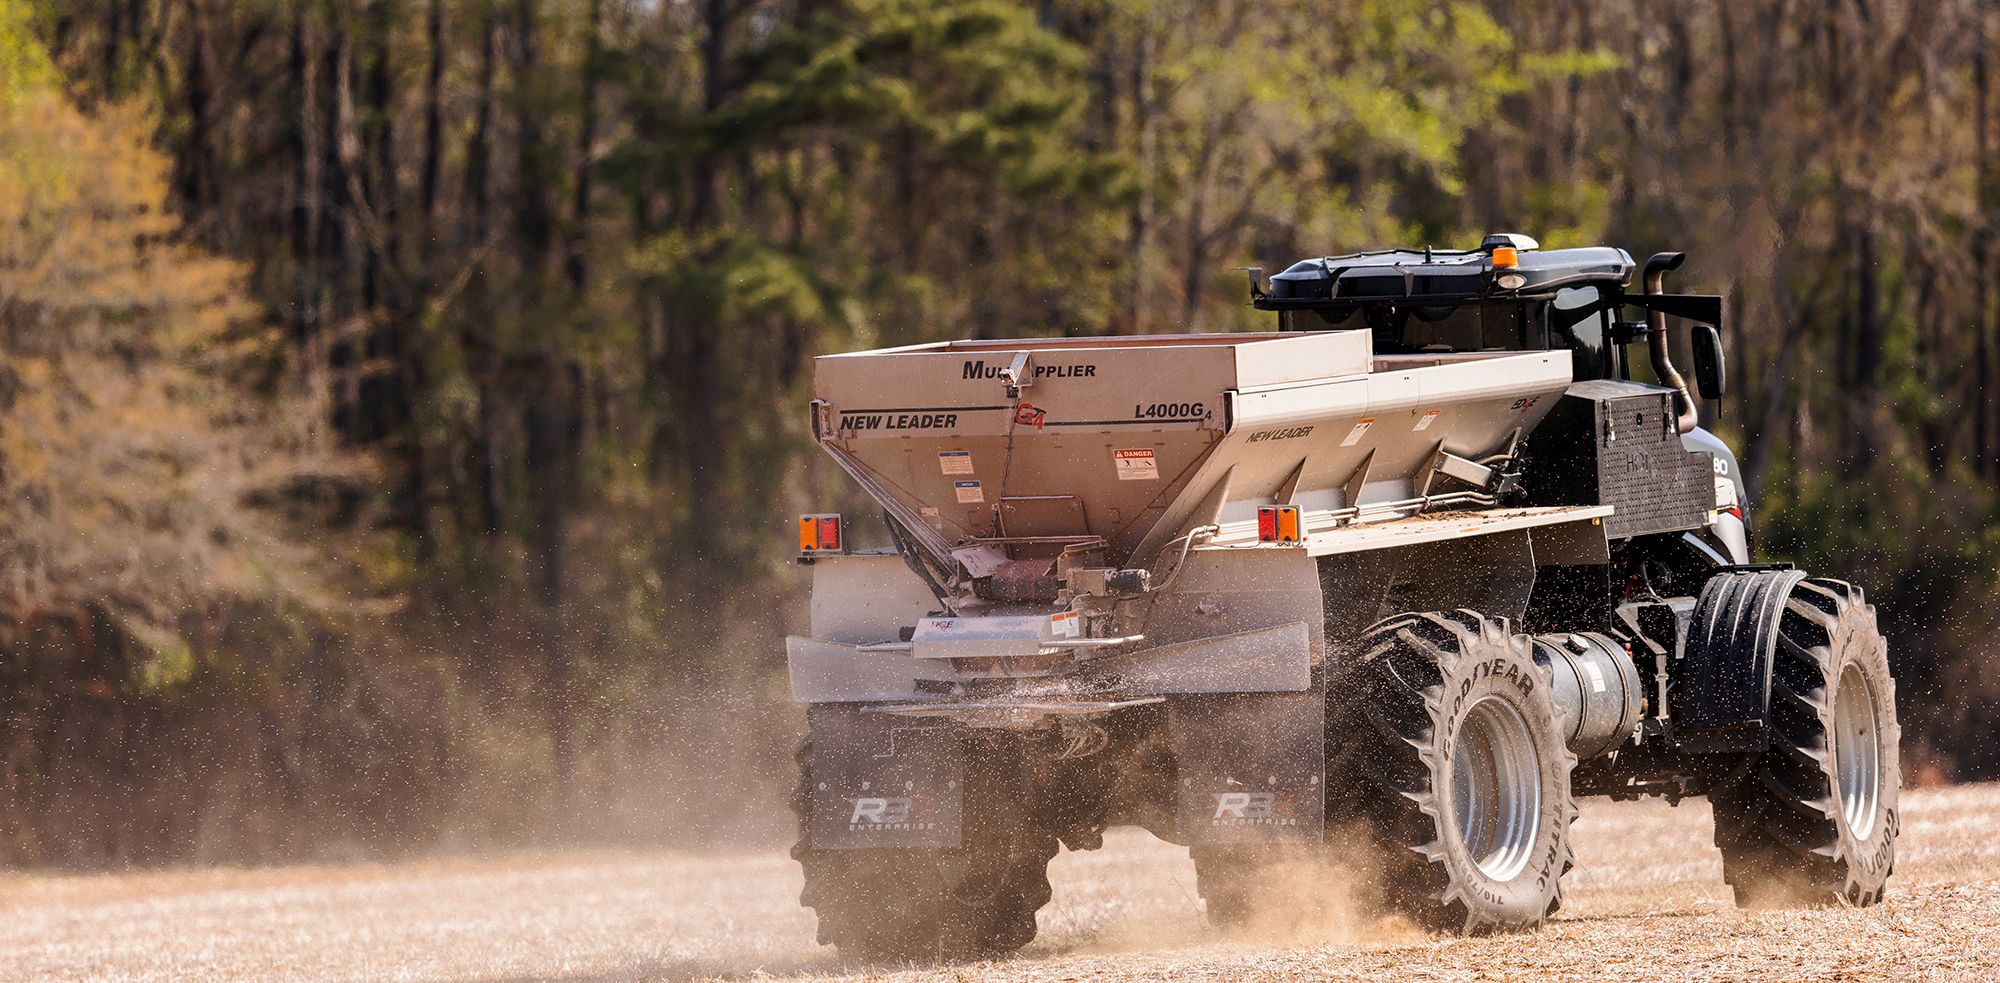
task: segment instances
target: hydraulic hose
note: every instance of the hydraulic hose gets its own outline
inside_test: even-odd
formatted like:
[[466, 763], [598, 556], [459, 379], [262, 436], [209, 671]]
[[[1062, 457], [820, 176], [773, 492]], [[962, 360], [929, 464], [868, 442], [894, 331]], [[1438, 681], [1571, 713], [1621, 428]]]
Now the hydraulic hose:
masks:
[[[1678, 431], [1683, 434], [1690, 432], [1699, 425], [1698, 407], [1685, 380], [1671, 362], [1666, 331], [1666, 315], [1656, 309], [1647, 312], [1649, 354], [1652, 368], [1662, 384], [1676, 390]], [[1684, 253], [1662, 252], [1653, 255], [1645, 265], [1643, 279], [1645, 292], [1650, 295], [1663, 293], [1663, 282], [1666, 273], [1678, 268], [1684, 260]]]

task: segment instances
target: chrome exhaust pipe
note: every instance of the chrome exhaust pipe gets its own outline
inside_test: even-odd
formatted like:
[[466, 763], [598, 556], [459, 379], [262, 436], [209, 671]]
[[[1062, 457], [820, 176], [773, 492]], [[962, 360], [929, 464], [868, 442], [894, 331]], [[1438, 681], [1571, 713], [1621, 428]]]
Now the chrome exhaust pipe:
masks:
[[[1666, 314], [1650, 309], [1647, 314], [1649, 354], [1652, 367], [1661, 384], [1675, 389], [1678, 402], [1677, 426], [1680, 433], [1685, 434], [1697, 428], [1699, 420], [1698, 407], [1686, 382], [1670, 360], [1666, 327]], [[1661, 252], [1653, 255], [1646, 263], [1643, 275], [1644, 290], [1648, 295], [1664, 293], [1663, 283], [1666, 273], [1678, 268], [1684, 260], [1684, 252]]]

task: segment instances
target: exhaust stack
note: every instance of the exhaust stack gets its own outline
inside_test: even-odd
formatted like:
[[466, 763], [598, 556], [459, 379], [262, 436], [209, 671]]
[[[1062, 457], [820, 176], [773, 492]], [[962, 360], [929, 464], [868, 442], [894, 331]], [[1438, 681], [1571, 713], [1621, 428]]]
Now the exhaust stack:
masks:
[[[1647, 314], [1649, 355], [1652, 367], [1662, 384], [1675, 389], [1678, 406], [1677, 427], [1681, 434], [1689, 433], [1699, 425], [1698, 409], [1687, 383], [1671, 362], [1666, 331], [1666, 315], [1658, 310], [1649, 310]], [[1661, 252], [1653, 255], [1645, 265], [1643, 279], [1645, 292], [1650, 295], [1664, 293], [1663, 282], [1666, 273], [1678, 268], [1684, 260], [1684, 252]]]

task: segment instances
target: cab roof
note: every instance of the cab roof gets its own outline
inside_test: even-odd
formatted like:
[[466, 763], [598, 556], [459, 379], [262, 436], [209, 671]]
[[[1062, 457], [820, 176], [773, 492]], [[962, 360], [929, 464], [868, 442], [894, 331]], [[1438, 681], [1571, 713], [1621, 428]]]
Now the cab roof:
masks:
[[[1552, 297], [1557, 289], [1585, 284], [1623, 286], [1628, 284], [1636, 264], [1625, 250], [1604, 246], [1547, 250], [1508, 247], [1503, 236], [1493, 236], [1477, 250], [1400, 249], [1357, 253], [1304, 260], [1271, 277], [1268, 291], [1253, 291], [1253, 305], [1262, 310], [1321, 309], [1393, 302], [1406, 298], [1429, 304], [1458, 304], [1488, 300], [1526, 300]], [[1509, 252], [1516, 262], [1504, 263]], [[1495, 252], [1502, 250], [1499, 264]]]

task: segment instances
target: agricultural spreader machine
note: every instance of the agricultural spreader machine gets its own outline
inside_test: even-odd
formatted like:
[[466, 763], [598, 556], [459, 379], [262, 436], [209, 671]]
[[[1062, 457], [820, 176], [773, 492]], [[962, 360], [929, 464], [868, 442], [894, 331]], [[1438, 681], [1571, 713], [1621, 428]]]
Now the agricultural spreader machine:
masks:
[[[1302, 856], [1346, 868], [1387, 908], [1430, 928], [1467, 932], [1535, 927], [1559, 907], [1577, 796], [1709, 798], [1726, 878], [1741, 904], [1874, 903], [1893, 867], [1899, 781], [1894, 687], [1874, 613], [1858, 587], [1752, 558], [1750, 515], [1734, 454], [1698, 423], [1698, 403], [1669, 356], [1668, 317], [1687, 324], [1700, 393], [1718, 398], [1723, 381], [1719, 299], [1662, 290], [1680, 254], [1654, 255], [1630, 291], [1636, 263], [1618, 248], [1539, 249], [1525, 237], [1500, 235], [1469, 251], [1390, 251], [1307, 260], [1253, 287], [1253, 304], [1277, 320], [1274, 333], [950, 342], [817, 358], [811, 427], [820, 446], [880, 505], [894, 548], [850, 550], [843, 516], [803, 516], [800, 560], [812, 564], [811, 635], [787, 640], [794, 698], [808, 705], [810, 737], [799, 749], [798, 847], [821, 940], [863, 959], [953, 958], [1010, 951], [1033, 938], [1057, 847], [1096, 848], [1107, 826], [1136, 825], [1190, 849], [1211, 921], [1243, 922], [1272, 900], [1270, 865]], [[1642, 344], [1656, 384], [1632, 380], [1631, 351]]]

